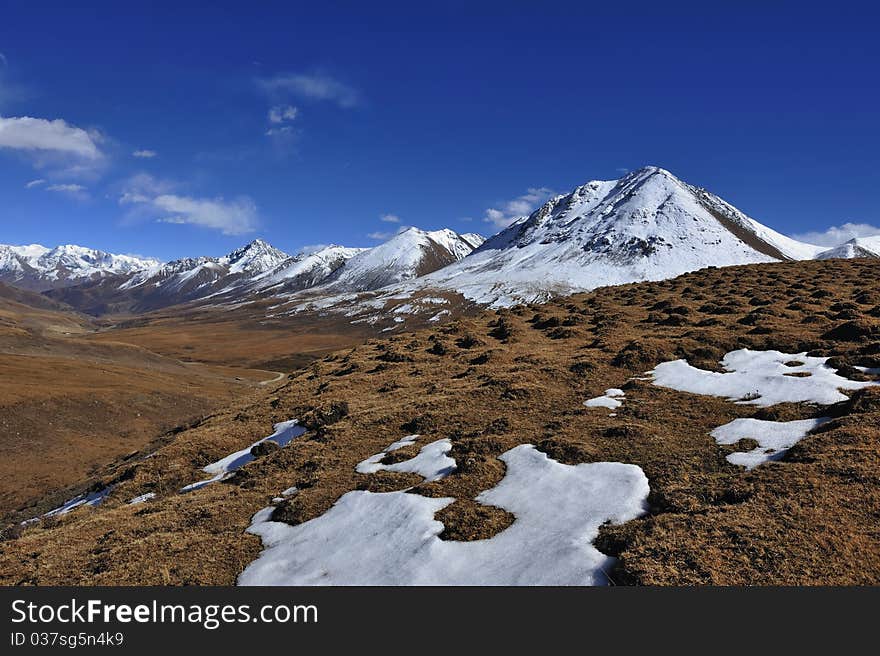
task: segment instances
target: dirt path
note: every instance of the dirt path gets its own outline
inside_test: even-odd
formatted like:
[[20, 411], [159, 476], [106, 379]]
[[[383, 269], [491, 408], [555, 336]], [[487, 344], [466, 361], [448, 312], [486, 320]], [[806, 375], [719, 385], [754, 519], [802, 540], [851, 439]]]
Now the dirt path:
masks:
[[266, 380], [260, 382], [259, 385], [264, 386], [271, 384], [271, 383], [280, 382], [287, 375], [283, 372], [277, 372], [277, 374], [274, 378]]

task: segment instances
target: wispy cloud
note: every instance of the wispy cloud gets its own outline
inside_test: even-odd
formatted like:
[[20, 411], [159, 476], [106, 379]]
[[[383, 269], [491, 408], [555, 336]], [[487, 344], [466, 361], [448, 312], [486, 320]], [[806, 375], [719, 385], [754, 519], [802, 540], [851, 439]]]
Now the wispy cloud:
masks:
[[145, 149], [141, 149], [133, 151], [132, 156], [136, 158], [147, 159], [154, 158], [157, 156], [157, 152], [153, 150]]
[[119, 201], [120, 205], [124, 205], [140, 203], [147, 203], [157, 196], [173, 192], [178, 186], [173, 181], [159, 179], [147, 173], [138, 173], [128, 178], [122, 185], [119, 195]]
[[100, 135], [69, 124], [61, 119], [49, 120], [24, 116], [7, 118], [0, 117], [0, 148], [29, 151], [47, 151], [67, 154], [90, 160], [100, 159], [103, 155], [98, 145], [101, 139]]
[[286, 126], [271, 127], [264, 132], [265, 136], [274, 138], [278, 143], [286, 141], [291, 141], [298, 135], [293, 127], [294, 126]]
[[86, 200], [89, 196], [86, 186], [78, 184], [68, 183], [66, 184], [51, 184], [45, 187], [46, 191], [63, 194], [79, 200]]
[[298, 112], [298, 108], [290, 105], [276, 105], [278, 106], [271, 107], [268, 112], [268, 119], [271, 124], [280, 124], [285, 122], [294, 120], [297, 116]]
[[368, 238], [381, 241], [385, 241], [391, 238], [408, 230], [411, 226], [401, 225], [397, 230], [392, 232], [390, 231], [377, 231], [366, 234]]
[[483, 220], [501, 228], [506, 227], [522, 216], [528, 215], [549, 198], [554, 193], [551, 189], [544, 187], [528, 188], [526, 193], [506, 202], [502, 203], [497, 207], [487, 209]]
[[793, 238], [804, 242], [821, 246], [833, 247], [844, 243], [854, 238], [880, 235], [880, 227], [864, 223], [853, 223], [849, 222], [838, 226], [832, 226], [823, 231], [813, 231], [793, 235]]
[[312, 254], [322, 250], [329, 247], [331, 244], [314, 244], [301, 247], [298, 251], [299, 254], [306, 255]]
[[38, 178], [40, 179], [35, 179], [30, 181], [25, 184], [25, 189], [31, 189], [45, 184], [46, 180], [42, 178]]
[[240, 235], [256, 231], [258, 224], [258, 214], [256, 204], [249, 198], [244, 196], [228, 201], [221, 197], [210, 199], [166, 194], [154, 198], [151, 202], [154, 207], [169, 214], [158, 219], [159, 223], [188, 224], [218, 230], [227, 235]]
[[276, 147], [283, 150], [293, 144], [298, 134], [292, 123], [297, 118], [298, 110], [295, 106], [289, 105], [277, 105], [270, 108], [267, 116], [269, 124], [269, 128], [264, 132], [265, 136], [271, 138]]
[[256, 82], [262, 90], [274, 97], [289, 95], [310, 100], [325, 101], [333, 102], [341, 107], [348, 108], [357, 106], [361, 101], [360, 93], [354, 88], [324, 73], [305, 74], [301, 73], [282, 73], [269, 78], [261, 78]]
[[78, 184], [53, 184], [46, 187], [48, 191], [71, 193], [82, 192], [86, 190], [86, 187]]
[[388, 223], [393, 223], [398, 224], [402, 222], [399, 216], [392, 214], [385, 214], [380, 217], [380, 221]]
[[120, 205], [131, 207], [127, 220], [150, 219], [161, 223], [194, 225], [217, 230], [227, 235], [240, 235], [253, 232], [259, 227], [258, 207], [248, 196], [242, 196], [229, 200], [222, 197], [209, 198], [186, 195], [179, 193], [177, 184], [167, 180], [162, 180], [143, 173], [130, 177], [123, 186], [119, 198]]

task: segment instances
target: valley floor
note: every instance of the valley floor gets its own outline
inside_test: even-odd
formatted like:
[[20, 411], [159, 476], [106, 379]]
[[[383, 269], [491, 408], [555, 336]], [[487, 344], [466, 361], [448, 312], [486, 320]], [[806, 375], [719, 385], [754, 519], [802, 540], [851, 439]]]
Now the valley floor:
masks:
[[[8, 532], [0, 547], [0, 580], [5, 584], [138, 584], [514, 582], [653, 584], [877, 584], [880, 579], [880, 379], [880, 267], [875, 260], [833, 260], [708, 269], [667, 281], [606, 288], [552, 302], [460, 318], [437, 328], [396, 335], [318, 359], [260, 397], [245, 398], [103, 472], [96, 490], [106, 489], [99, 505], [85, 505]], [[560, 580], [529, 578], [529, 566], [568, 539], [573, 546], [553, 562], [576, 563]], [[782, 352], [770, 365], [754, 353], [737, 366], [750, 372], [733, 386], [721, 358], [741, 350]], [[410, 546], [418, 561], [390, 557], [381, 543], [358, 550], [376, 532]], [[475, 579], [468, 569], [479, 557], [510, 564], [505, 579]], [[770, 430], [745, 432], [739, 420], [800, 423]], [[326, 537], [351, 558], [329, 560]], [[839, 380], [810, 357], [827, 357]], [[426, 542], [411, 543], [413, 531], [427, 532]], [[549, 531], [561, 537], [551, 545], [539, 540]], [[582, 497], [588, 509], [569, 511]], [[444, 569], [450, 561], [464, 569]]]

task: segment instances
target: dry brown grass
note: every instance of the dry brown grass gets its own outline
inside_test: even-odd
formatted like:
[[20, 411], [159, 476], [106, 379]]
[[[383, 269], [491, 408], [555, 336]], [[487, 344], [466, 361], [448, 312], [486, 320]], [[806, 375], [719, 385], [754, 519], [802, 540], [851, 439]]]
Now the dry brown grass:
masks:
[[[641, 519], [603, 530], [597, 545], [620, 558], [612, 577], [617, 583], [806, 583], [877, 583], [880, 579], [880, 402], [876, 389], [855, 394], [849, 404], [822, 410], [806, 405], [788, 405], [766, 410], [662, 389], [632, 378], [666, 359], [685, 357], [695, 365], [714, 368], [726, 351], [745, 347], [831, 355], [847, 375], [858, 376], [851, 365], [880, 366], [880, 262], [832, 261], [747, 266], [697, 272], [674, 280], [610, 288], [549, 303], [464, 318], [438, 328], [376, 340], [316, 362], [267, 397], [241, 403], [158, 445], [154, 458], [121, 463], [103, 477], [119, 484], [101, 508], [79, 510], [49, 526], [36, 526], [0, 545], [0, 575], [6, 584], [229, 583], [260, 551], [259, 539], [244, 533], [252, 515], [282, 490], [294, 484], [302, 491], [278, 510], [278, 519], [296, 523], [319, 516], [349, 489], [376, 489], [415, 481], [355, 473], [355, 464], [408, 433], [422, 433], [422, 443], [448, 436], [460, 469], [442, 481], [416, 486], [414, 493], [458, 497], [442, 514], [447, 539], [489, 538], [513, 520], [501, 510], [480, 507], [471, 500], [504, 476], [499, 454], [520, 443], [531, 443], [561, 462], [621, 461], [641, 465], [651, 482], [650, 513]], [[785, 459], [747, 472], [727, 462], [708, 431], [736, 417], [803, 418], [830, 411], [842, 416], [794, 448]], [[227, 481], [182, 496], [175, 491], [201, 477], [200, 467], [269, 433], [273, 422], [309, 415], [342, 400], [348, 403], [349, 415], [303, 436], [284, 449], [258, 459]], [[625, 387], [628, 398], [615, 417], [581, 403], [609, 387]], [[157, 501], [129, 507], [125, 500], [147, 491], [157, 492]]]
[[209, 365], [193, 366], [151, 352], [141, 347], [110, 341], [91, 341], [97, 327], [87, 318], [73, 313], [23, 305], [0, 297], [0, 519], [29, 516], [67, 499], [103, 467], [120, 457], [142, 448], [165, 432], [191, 422], [252, 393], [266, 394], [256, 383], [275, 377], [275, 372]]

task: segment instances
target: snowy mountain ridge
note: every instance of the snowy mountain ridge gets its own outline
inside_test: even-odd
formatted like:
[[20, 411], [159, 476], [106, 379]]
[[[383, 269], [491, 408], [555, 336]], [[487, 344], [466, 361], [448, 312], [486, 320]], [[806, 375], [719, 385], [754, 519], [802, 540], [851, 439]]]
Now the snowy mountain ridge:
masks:
[[668, 278], [705, 267], [815, 258], [823, 248], [795, 241], [757, 222], [710, 192], [687, 184], [660, 167], [646, 167], [615, 181], [591, 181], [566, 194], [554, 197], [527, 217], [523, 217], [484, 243], [464, 260], [412, 282], [410, 289], [433, 288], [455, 290], [474, 302], [496, 306], [542, 300], [550, 296], [590, 290], [602, 286]]
[[51, 288], [75, 285], [109, 276], [131, 274], [151, 269], [161, 264], [157, 259], [107, 253], [103, 251], [70, 244], [50, 248], [37, 244], [18, 246], [0, 244], [0, 280], [7, 283], [34, 291], [44, 291]]
[[619, 284], [664, 279], [702, 268], [790, 260], [845, 257], [880, 257], [880, 237], [859, 238], [830, 249], [800, 242], [771, 229], [705, 189], [688, 184], [662, 168], [649, 165], [617, 180], [593, 180], [555, 197], [486, 240], [476, 233], [460, 234], [448, 229], [429, 231], [409, 227], [373, 248], [351, 248], [334, 244], [292, 256], [259, 239], [220, 257], [185, 258], [166, 263], [68, 245], [49, 249], [41, 245], [0, 246], [0, 281], [49, 294], [58, 299], [98, 313], [114, 311], [145, 311], [187, 302], [237, 304], [277, 297], [283, 306], [324, 311], [337, 308], [354, 317], [360, 303], [374, 311], [386, 301], [421, 295], [434, 301], [450, 292], [476, 304], [500, 307]]

